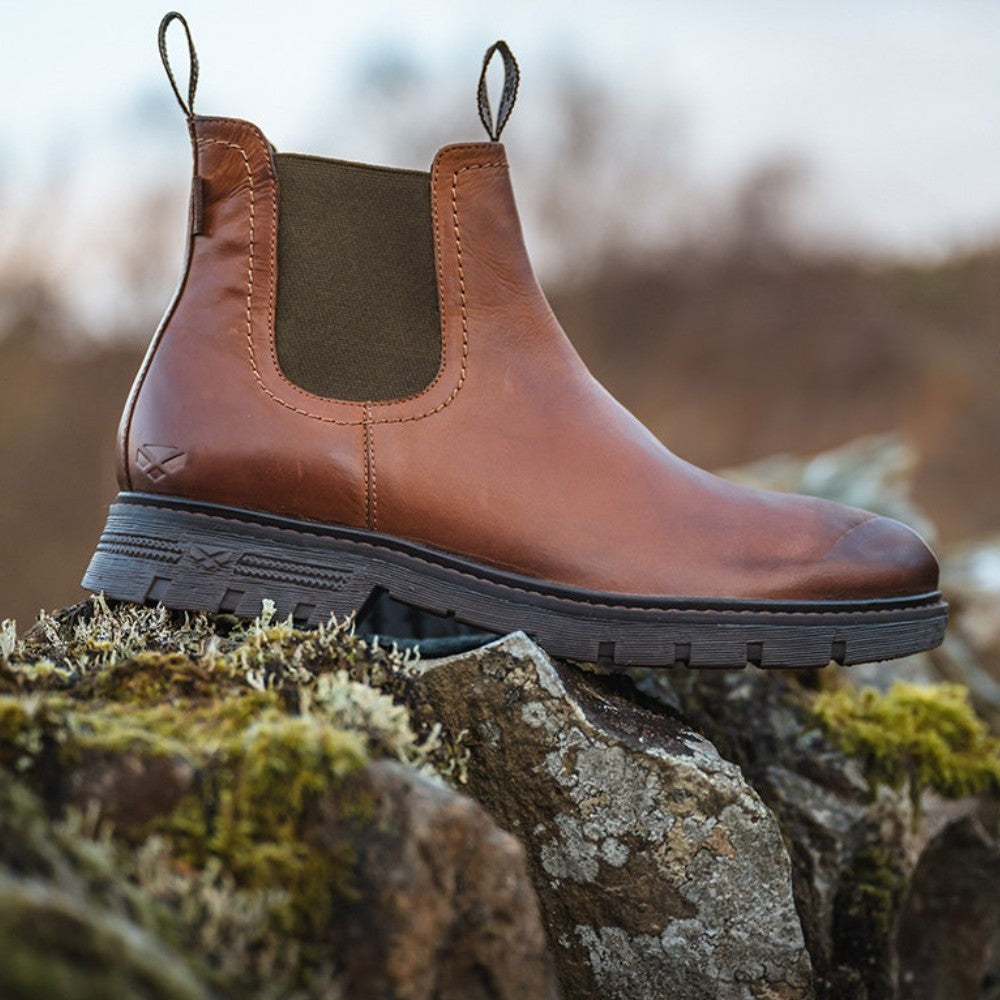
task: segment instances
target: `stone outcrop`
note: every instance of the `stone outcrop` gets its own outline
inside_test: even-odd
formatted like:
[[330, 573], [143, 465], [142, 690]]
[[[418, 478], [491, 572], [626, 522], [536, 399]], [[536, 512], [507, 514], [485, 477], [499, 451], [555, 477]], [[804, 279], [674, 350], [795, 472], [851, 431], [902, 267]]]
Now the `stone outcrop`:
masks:
[[474, 652], [421, 665], [424, 688], [442, 721], [469, 727], [468, 790], [525, 843], [565, 990], [572, 997], [672, 998], [813, 997], [823, 1000], [956, 1000], [992, 997], [1000, 980], [1000, 746], [973, 713], [962, 688], [896, 688], [883, 695], [843, 685], [850, 672], [634, 671], [631, 680], [553, 661], [523, 636], [512, 636]]
[[[420, 1000], [661, 1000], [996, 1000], [1000, 979], [1000, 746], [970, 709], [965, 688], [896, 686], [882, 693], [847, 684], [848, 671], [637, 671], [621, 675], [552, 660], [519, 633], [440, 659], [423, 659], [333, 625], [306, 632], [265, 613], [256, 623], [106, 605], [98, 599], [39, 622], [24, 640], [0, 627], [0, 989], [3, 997], [294, 998]], [[422, 651], [475, 645], [482, 637], [445, 634]]]
[[710, 743], [668, 713], [639, 705], [612, 681], [551, 660], [524, 636], [514, 635], [475, 652], [424, 664], [420, 676], [437, 714], [447, 727], [469, 729], [468, 791], [525, 844], [566, 995], [575, 999], [620, 997], [633, 1000], [810, 997], [810, 966], [793, 900], [789, 863], [777, 823], [736, 767], [721, 758]]
[[493, 822], [479, 805], [436, 776], [461, 774], [464, 751], [418, 717], [426, 706], [408, 686], [403, 657], [371, 649], [340, 627], [307, 634], [267, 620], [245, 629], [148, 610], [111, 611], [99, 603], [42, 623], [24, 644], [5, 631], [0, 656], [0, 934], [4, 942], [0, 994], [7, 1000], [247, 998], [385, 998], [389, 1000], [547, 1000], [558, 996], [556, 979], [522, 845]]
[[[418, 775], [399, 763], [377, 762], [368, 768], [375, 793], [372, 814], [363, 828], [355, 828], [350, 841], [357, 855], [353, 892], [337, 916], [338, 956], [344, 968], [345, 996], [399, 997], [408, 1000], [526, 1000], [555, 1000], [558, 992], [535, 894], [527, 874], [523, 847], [513, 836], [500, 830], [475, 801]], [[317, 815], [317, 840], [338, 843], [343, 820], [333, 799]]]
[[[293, 952], [302, 945], [323, 956], [302, 979], [300, 996], [479, 1000], [557, 997], [555, 981], [521, 845], [499, 829], [475, 803], [395, 762], [376, 761], [354, 778], [348, 795], [332, 791], [315, 803], [315, 814], [302, 840], [335, 858], [351, 855], [340, 882], [314, 888], [333, 897], [321, 940], [300, 942], [293, 934], [285, 944]], [[214, 939], [206, 956], [219, 964], [212, 974], [198, 976], [198, 964], [159, 937], [155, 920], [145, 926], [128, 916], [126, 903], [142, 896], [121, 886], [110, 907], [74, 868], [90, 860], [71, 850], [50, 850], [28, 878], [18, 870], [22, 854], [38, 852], [40, 836], [54, 848], [66, 833], [46, 833], [50, 821], [30, 799], [5, 825], [9, 839], [0, 850], [0, 935], [4, 942], [4, 961], [0, 966], [0, 994], [9, 1000], [96, 998], [199, 998], [217, 995], [210, 985], [233, 997], [287, 995], [268, 991], [264, 974], [277, 957], [274, 953], [256, 972], [236, 966], [248, 923], [261, 943], [278, 946], [267, 923], [268, 899], [240, 894], [224, 882], [208, 886], [175, 872], [172, 896], [189, 880], [192, 892], [217, 890], [217, 903], [243, 906], [247, 912], [207, 919], [199, 906], [212, 904], [211, 898], [187, 904], [196, 926], [181, 928]], [[96, 810], [103, 808], [105, 791], [120, 777], [135, 790], [136, 757], [105, 755], [100, 765], [66, 777]], [[136, 793], [137, 811], [117, 807], [119, 835], [156, 816], [143, 795]], [[150, 881], [144, 905], [163, 904], [172, 860], [160, 857], [161, 870]], [[109, 877], [121, 881], [127, 869], [105, 845], [97, 849]], [[276, 980], [290, 986], [297, 970], [278, 967]], [[357, 816], [358, 802], [368, 811], [362, 822]], [[62, 872], [46, 868], [57, 857]]]
[[870, 750], [858, 742], [848, 754], [822, 726], [815, 687], [825, 683], [836, 693], [837, 675], [831, 667], [824, 672], [649, 672], [636, 674], [641, 691], [665, 702], [714, 742], [727, 759], [736, 762], [778, 820], [791, 858], [796, 901], [815, 973], [816, 995], [821, 1000], [956, 1000], [994, 997], [1000, 982], [1000, 744], [988, 736], [956, 688], [896, 688], [887, 696], [857, 694], [849, 687], [832, 696], [850, 704], [879, 706], [879, 714], [858, 721], [872, 725]]

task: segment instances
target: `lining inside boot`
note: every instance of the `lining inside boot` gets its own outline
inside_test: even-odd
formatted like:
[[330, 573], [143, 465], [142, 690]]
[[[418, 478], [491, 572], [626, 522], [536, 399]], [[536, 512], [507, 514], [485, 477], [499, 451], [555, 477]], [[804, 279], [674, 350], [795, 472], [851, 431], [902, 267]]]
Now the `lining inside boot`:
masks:
[[398, 399], [424, 390], [434, 378], [440, 365], [441, 339], [432, 232], [429, 173], [398, 170], [292, 154], [277, 154], [274, 158], [278, 181], [278, 268], [275, 331], [278, 360], [285, 375], [297, 386], [323, 397], [357, 401]]

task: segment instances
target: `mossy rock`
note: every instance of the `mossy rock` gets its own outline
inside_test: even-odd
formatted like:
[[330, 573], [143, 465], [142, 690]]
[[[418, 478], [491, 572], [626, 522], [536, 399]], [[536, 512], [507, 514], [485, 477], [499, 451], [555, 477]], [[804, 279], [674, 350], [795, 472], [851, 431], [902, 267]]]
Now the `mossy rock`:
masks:
[[0, 875], [0, 939], [4, 944], [0, 973], [0, 995], [10, 1000], [37, 1000], [41, 998], [72, 998], [76, 1000], [132, 1000], [140, 996], [152, 1000], [203, 1000], [211, 995], [189, 968], [186, 962], [132, 922], [102, 910], [38, 880], [19, 880]]
[[916, 804], [925, 790], [932, 789], [950, 798], [974, 795], [1000, 795], [1000, 740], [990, 734], [984, 721], [975, 714], [966, 688], [953, 684], [919, 686], [897, 681], [887, 692], [846, 686], [817, 695], [811, 711], [836, 747], [848, 756], [859, 758], [873, 784], [885, 784], [897, 789], [907, 785]]
[[[184, 963], [163, 958], [171, 948], [200, 955], [200, 979], [225, 996], [333, 996], [337, 972], [329, 949], [338, 908], [356, 901], [356, 844], [372, 817], [372, 785], [365, 777], [371, 760], [396, 759], [440, 780], [460, 781], [466, 761], [461, 743], [440, 730], [409, 673], [410, 656], [368, 646], [342, 622], [304, 632], [265, 613], [252, 625], [131, 606], [110, 607], [100, 597], [56, 617], [43, 616], [23, 640], [6, 623], [0, 634], [0, 793], [8, 808], [0, 822], [0, 934], [11, 930], [12, 957], [0, 977], [2, 995], [192, 997], [206, 995]], [[316, 831], [321, 812], [327, 828]], [[40, 961], [49, 948], [54, 961]]]

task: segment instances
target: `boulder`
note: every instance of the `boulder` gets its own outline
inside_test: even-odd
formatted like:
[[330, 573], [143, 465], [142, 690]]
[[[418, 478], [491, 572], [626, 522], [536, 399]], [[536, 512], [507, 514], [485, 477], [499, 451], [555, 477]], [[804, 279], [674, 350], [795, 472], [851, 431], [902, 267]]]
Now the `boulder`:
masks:
[[777, 819], [791, 860], [795, 897], [814, 970], [818, 1000], [958, 1000], [994, 997], [1000, 976], [1000, 747], [968, 705], [967, 692], [954, 686], [914, 687], [900, 683], [885, 694], [854, 689], [834, 667], [819, 672], [636, 672], [641, 690], [675, 709], [738, 766]]
[[266, 613], [253, 624], [94, 601], [39, 622], [25, 639], [0, 626], [0, 931], [6, 941], [0, 988], [3, 997], [182, 997], [530, 1000], [667, 1000], [879, 1000], [997, 1000], [1000, 967], [1000, 744], [971, 710], [968, 691], [956, 685], [856, 687], [846, 671], [633, 671], [624, 675], [552, 660], [521, 633], [469, 649], [483, 637], [440, 634], [420, 650], [466, 650], [433, 660], [358, 636], [341, 622], [305, 632]]
[[468, 729], [468, 790], [498, 822], [524, 843], [566, 996], [574, 999], [672, 1000], [811, 997], [811, 971], [793, 896], [789, 861], [777, 821], [735, 766], [722, 758], [709, 742], [661, 706], [638, 703], [631, 685], [553, 661], [520, 633], [470, 653], [420, 664], [420, 678], [439, 719], [450, 730]]
[[[547, 1000], [558, 995], [533, 887], [527, 875], [523, 848], [513, 836], [501, 831], [476, 802], [398, 762], [377, 759], [315, 800], [299, 833], [299, 847], [339, 861], [327, 871], [334, 876], [321, 892], [336, 897], [320, 942], [323, 960], [342, 995], [420, 1000]], [[207, 776], [190, 767], [152, 768], [134, 754], [105, 753], [65, 772], [66, 802], [88, 805], [92, 816], [113, 816], [118, 835], [135, 834], [159, 816], [168, 816]], [[141, 774], [149, 781], [144, 792], [136, 781]], [[171, 777], [164, 785], [156, 779], [165, 772]]]
[[[416, 774], [404, 765], [385, 761], [372, 764], [369, 771], [374, 803], [370, 817], [363, 827], [354, 826], [351, 841], [356, 857], [353, 892], [337, 914], [335, 936], [338, 957], [344, 969], [345, 996], [397, 997], [405, 1000], [555, 1000], [559, 993], [536, 898], [525, 864], [525, 852], [516, 838], [500, 829], [474, 800]], [[343, 836], [344, 818], [332, 799], [322, 805], [317, 815], [316, 842], [336, 845]]]

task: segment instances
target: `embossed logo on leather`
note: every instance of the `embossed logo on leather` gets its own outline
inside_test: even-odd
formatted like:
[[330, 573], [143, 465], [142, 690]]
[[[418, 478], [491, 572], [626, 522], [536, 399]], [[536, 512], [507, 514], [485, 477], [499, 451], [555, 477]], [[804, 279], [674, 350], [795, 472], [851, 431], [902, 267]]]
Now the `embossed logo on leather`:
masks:
[[172, 473], [179, 471], [185, 465], [187, 456], [185, 452], [173, 446], [166, 445], [144, 444], [138, 448], [136, 461], [138, 468], [154, 482], [158, 482]]
[[196, 545], [192, 545], [187, 554], [190, 561], [200, 568], [207, 570], [215, 570], [227, 567], [233, 561], [233, 552], [228, 549]]

